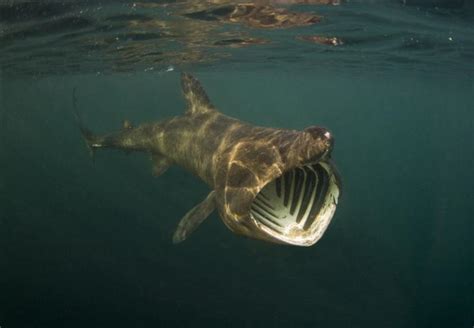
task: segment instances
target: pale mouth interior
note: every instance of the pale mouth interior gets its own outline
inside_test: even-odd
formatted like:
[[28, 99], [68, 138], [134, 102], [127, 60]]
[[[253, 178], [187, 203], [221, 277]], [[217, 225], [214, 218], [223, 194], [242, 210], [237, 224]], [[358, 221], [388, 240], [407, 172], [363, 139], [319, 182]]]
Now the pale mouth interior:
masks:
[[335, 211], [340, 191], [339, 182], [333, 166], [328, 163], [322, 163], [311, 164], [295, 168], [286, 172], [266, 185], [257, 195], [251, 206], [250, 215], [256, 221], [260, 228], [268, 234], [284, 243], [306, 246], [313, 245], [321, 238], [330, 222]]

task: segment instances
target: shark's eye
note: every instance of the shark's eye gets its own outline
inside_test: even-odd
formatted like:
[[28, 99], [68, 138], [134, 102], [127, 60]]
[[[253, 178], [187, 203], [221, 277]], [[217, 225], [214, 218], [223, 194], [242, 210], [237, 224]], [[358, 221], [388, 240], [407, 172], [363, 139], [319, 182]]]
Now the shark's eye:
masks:
[[250, 215], [261, 224], [263, 230], [283, 242], [301, 245], [312, 245], [321, 237], [328, 225], [334, 213], [339, 193], [339, 182], [332, 166], [327, 163], [316, 163], [295, 168], [286, 172], [266, 185], [257, 195], [251, 206]]

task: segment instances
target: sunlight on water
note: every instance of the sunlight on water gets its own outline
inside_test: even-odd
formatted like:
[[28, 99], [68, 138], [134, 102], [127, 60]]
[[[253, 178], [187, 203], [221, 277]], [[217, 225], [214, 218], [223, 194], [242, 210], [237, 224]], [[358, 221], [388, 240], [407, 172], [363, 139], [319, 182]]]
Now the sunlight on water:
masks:
[[277, 65], [290, 65], [303, 68], [313, 65], [330, 65], [345, 69], [354, 68], [397, 69], [401, 66], [429, 70], [435, 63], [447, 71], [452, 69], [471, 70], [474, 51], [472, 36], [472, 13], [462, 9], [462, 1], [443, 6], [443, 1], [435, 1], [433, 6], [417, 7], [415, 1], [405, 1], [405, 5], [394, 1], [331, 1], [327, 0], [301, 1], [261, 1], [256, 3], [218, 0], [210, 1], [107, 2], [102, 4], [66, 2], [19, 2], [14, 5], [0, 5], [1, 28], [0, 47], [2, 53], [0, 64], [5, 74], [41, 75], [84, 72], [101, 73], [161, 70], [170, 65], [224, 65], [229, 61], [236, 64]]

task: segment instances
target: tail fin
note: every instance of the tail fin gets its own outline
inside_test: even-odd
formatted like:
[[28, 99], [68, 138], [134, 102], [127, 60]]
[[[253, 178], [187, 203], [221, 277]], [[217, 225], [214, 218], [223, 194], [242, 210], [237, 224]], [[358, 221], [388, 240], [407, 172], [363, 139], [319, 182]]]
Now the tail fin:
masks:
[[80, 130], [82, 136], [84, 140], [89, 151], [90, 156], [94, 161], [95, 155], [95, 147], [93, 147], [93, 145], [94, 135], [90, 129], [86, 128], [81, 117], [80, 113], [77, 108], [76, 87], [74, 87], [73, 90], [72, 98], [73, 104], [73, 113]]

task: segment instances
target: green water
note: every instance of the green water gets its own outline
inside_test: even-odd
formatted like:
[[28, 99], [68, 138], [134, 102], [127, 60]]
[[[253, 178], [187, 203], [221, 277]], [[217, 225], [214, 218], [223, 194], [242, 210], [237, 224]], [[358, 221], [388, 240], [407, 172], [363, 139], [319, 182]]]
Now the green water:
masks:
[[[251, 61], [253, 50], [257, 59], [270, 49], [245, 49], [242, 61], [234, 56], [214, 63], [173, 65], [173, 70], [110, 72], [97, 74], [97, 69], [45, 75], [43, 67], [33, 74], [16, 73], [6, 66], [0, 77], [0, 206], [0, 324], [1, 328], [24, 327], [371, 327], [471, 327], [474, 323], [474, 201], [473, 194], [474, 168], [474, 86], [471, 51], [467, 46], [458, 58], [439, 54], [442, 65], [436, 64], [436, 48], [415, 55], [421, 62], [399, 63], [385, 58], [372, 68], [369, 60], [378, 61], [380, 53], [373, 54], [371, 47], [344, 46], [339, 65], [336, 53], [328, 66], [327, 56], [318, 66], [317, 53], [304, 54], [307, 60], [282, 62], [295, 48], [274, 61]], [[310, 248], [275, 245], [238, 236], [229, 231], [214, 212], [186, 242], [174, 246], [170, 240], [180, 218], [209, 193], [207, 185], [177, 166], [158, 178], [152, 178], [149, 156], [112, 151], [98, 152], [94, 162], [88, 155], [72, 115], [72, 89], [77, 86], [77, 103], [88, 125], [97, 133], [118, 129], [125, 118], [137, 124], [183, 114], [185, 105], [180, 91], [179, 72], [191, 71], [202, 83], [213, 103], [222, 113], [259, 125], [283, 128], [301, 129], [314, 124], [329, 128], [336, 139], [333, 155], [345, 185], [335, 216], [324, 237]], [[429, 18], [432, 24], [449, 18], [452, 30], [473, 24], [454, 12], [447, 18], [442, 15]], [[324, 8], [325, 12], [359, 13], [357, 5]], [[293, 30], [278, 30], [275, 37], [283, 37]], [[412, 7], [397, 8], [402, 13], [417, 11]], [[433, 13], [422, 7], [420, 16]], [[359, 54], [348, 62], [352, 50]]]

